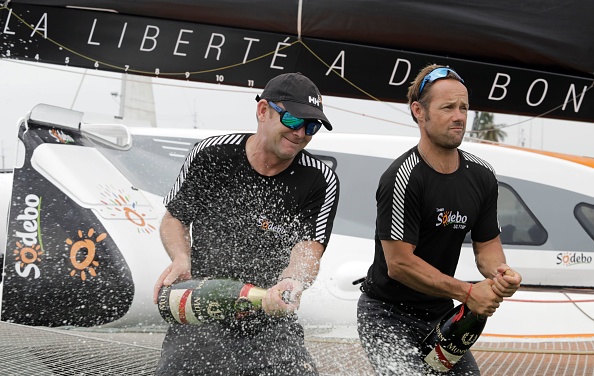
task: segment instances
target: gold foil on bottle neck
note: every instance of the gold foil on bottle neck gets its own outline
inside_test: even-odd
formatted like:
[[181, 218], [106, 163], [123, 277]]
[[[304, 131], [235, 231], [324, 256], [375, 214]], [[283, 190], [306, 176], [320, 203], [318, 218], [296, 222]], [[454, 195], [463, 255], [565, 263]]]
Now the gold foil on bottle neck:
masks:
[[262, 306], [262, 301], [263, 299], [266, 294], [267, 290], [262, 288], [257, 287], [253, 287], [248, 291], [247, 295], [247, 299], [251, 302], [255, 309], [260, 309]]

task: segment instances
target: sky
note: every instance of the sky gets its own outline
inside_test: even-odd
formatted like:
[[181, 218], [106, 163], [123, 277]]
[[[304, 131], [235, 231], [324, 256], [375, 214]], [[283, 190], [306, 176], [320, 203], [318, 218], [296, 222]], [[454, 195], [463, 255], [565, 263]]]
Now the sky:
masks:
[[[12, 168], [15, 156], [18, 120], [23, 117], [37, 104], [43, 103], [84, 112], [84, 122], [118, 122], [114, 117], [120, 115], [120, 104], [122, 88], [122, 74], [54, 65], [0, 59], [0, 168]], [[252, 131], [256, 129], [254, 96], [262, 90], [230, 86], [190, 82], [160, 78], [144, 79], [152, 83], [157, 128], [181, 128], [226, 129]], [[494, 123], [505, 125], [506, 137], [502, 143], [543, 150], [594, 157], [594, 124], [538, 118], [530, 118], [514, 115], [494, 114]], [[411, 117], [407, 105], [357, 99], [323, 96], [326, 115], [333, 124], [335, 132], [401, 135], [419, 137], [418, 129]], [[470, 129], [474, 115], [472, 104], [466, 129]], [[125, 116], [124, 123], [135, 124]], [[136, 76], [129, 76], [131, 80], [141, 79]]]

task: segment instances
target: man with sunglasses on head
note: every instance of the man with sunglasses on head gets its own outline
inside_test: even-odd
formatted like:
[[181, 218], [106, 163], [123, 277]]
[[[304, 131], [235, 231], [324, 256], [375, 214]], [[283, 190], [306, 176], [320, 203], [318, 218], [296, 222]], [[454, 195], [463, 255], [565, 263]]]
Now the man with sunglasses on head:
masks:
[[188, 156], [172, 189], [164, 200], [167, 209], [160, 228], [162, 241], [172, 261], [155, 284], [154, 299], [156, 304], [159, 289], [163, 286], [191, 278], [230, 278], [267, 289], [261, 310], [237, 319], [196, 325], [170, 325], [164, 341], [156, 375], [259, 375], [307, 376], [318, 374], [314, 361], [304, 345], [304, 333], [296, 315], [302, 292], [313, 283], [318, 273], [320, 260], [330, 238], [339, 197], [339, 181], [333, 169], [303, 149], [322, 126], [331, 131], [332, 126], [323, 112], [322, 98], [315, 84], [301, 73], [287, 73], [271, 79], [257, 100], [256, 115], [258, 126], [255, 134], [233, 134], [211, 137], [198, 142]]
[[[424, 362], [421, 350], [422, 341], [453, 306], [453, 300], [463, 302], [474, 314], [491, 317], [505, 297], [511, 297], [520, 286], [521, 276], [507, 265], [499, 236], [500, 230], [497, 218], [498, 184], [494, 170], [487, 162], [476, 156], [459, 149], [464, 136], [469, 106], [468, 91], [462, 78], [451, 67], [430, 65], [420, 71], [408, 91], [408, 101], [413, 119], [419, 126], [420, 140], [417, 145], [396, 159], [381, 177], [376, 194], [377, 210], [374, 260], [361, 287], [362, 293], [358, 305], [358, 330], [362, 345], [378, 375], [425, 375], [433, 372]], [[454, 278], [462, 244], [469, 230], [471, 236], [477, 267], [485, 279], [474, 284]], [[479, 367], [469, 350], [454, 366], [448, 374], [454, 375], [480, 375]]]

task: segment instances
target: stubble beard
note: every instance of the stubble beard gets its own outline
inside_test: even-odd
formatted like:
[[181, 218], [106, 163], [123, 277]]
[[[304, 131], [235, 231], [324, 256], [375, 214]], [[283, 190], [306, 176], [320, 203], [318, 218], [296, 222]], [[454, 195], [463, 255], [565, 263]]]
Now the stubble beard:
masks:
[[[461, 144], [463, 140], [463, 136], [458, 138], [458, 136], [452, 136], [445, 134], [439, 135], [441, 134], [433, 134], [427, 131], [427, 128], [425, 128], [427, 136], [432, 143], [437, 146], [441, 148], [449, 150], [458, 148]], [[431, 119], [428, 113], [424, 118], [425, 124], [429, 123]]]
[[[299, 150], [292, 149], [290, 150], [286, 148], [281, 147], [282, 142], [289, 142], [288, 140], [284, 140], [284, 136], [281, 136], [281, 138], [280, 142], [275, 145], [274, 146], [273, 151], [276, 156], [279, 160], [285, 161], [289, 161], [295, 158], [296, 156], [303, 148], [299, 148]], [[296, 144], [295, 146], [297, 148], [298, 148]]]
[[427, 132], [427, 135], [431, 143], [441, 148], [449, 150], [458, 148], [462, 144], [463, 137], [444, 135], [437, 135]]

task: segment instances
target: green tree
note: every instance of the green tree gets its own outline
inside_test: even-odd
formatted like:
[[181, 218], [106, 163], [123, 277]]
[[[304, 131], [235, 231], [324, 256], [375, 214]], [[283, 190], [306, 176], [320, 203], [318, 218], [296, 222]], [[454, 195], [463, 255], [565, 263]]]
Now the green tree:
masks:
[[500, 129], [503, 125], [498, 125], [494, 123], [494, 114], [489, 112], [482, 112], [476, 111], [471, 133], [472, 138], [494, 142], [502, 142], [508, 134]]

